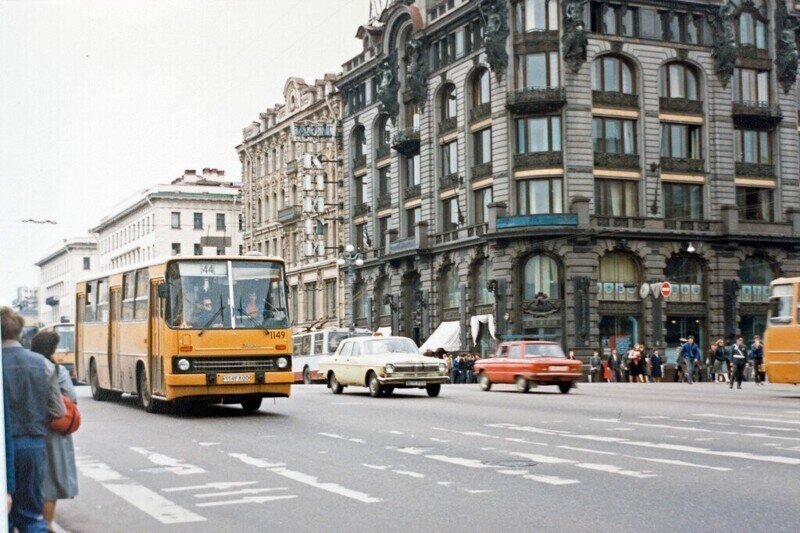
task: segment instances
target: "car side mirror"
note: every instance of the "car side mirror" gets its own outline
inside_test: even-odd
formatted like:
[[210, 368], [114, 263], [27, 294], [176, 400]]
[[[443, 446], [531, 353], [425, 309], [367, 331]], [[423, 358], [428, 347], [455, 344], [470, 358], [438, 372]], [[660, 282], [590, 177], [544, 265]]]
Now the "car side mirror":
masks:
[[157, 294], [160, 299], [166, 299], [168, 295], [168, 289], [166, 283], [160, 283], [157, 287]]

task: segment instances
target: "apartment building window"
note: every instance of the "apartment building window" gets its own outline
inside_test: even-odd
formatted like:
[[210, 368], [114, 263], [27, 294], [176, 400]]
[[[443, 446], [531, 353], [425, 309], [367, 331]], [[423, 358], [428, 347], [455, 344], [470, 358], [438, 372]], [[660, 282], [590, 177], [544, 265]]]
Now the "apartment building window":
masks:
[[194, 245], [194, 249], [193, 251], [195, 256], [202, 256], [202, 247], [199, 243], [195, 243]]
[[773, 190], [768, 188], [746, 187], [740, 186], [736, 188], [736, 196], [740, 219], [750, 221], [761, 221], [772, 222], [774, 219], [773, 215], [774, 211], [773, 205]]
[[616, 119], [596, 117], [593, 120], [593, 135], [594, 151], [599, 153], [632, 154], [636, 154], [636, 141], [635, 130], [636, 124], [635, 120]]
[[172, 212], [171, 215], [171, 228], [174, 229], [180, 229], [181, 227], [181, 219], [180, 212]]
[[382, 217], [378, 219], [378, 230], [375, 236], [376, 249], [381, 250], [385, 249], [386, 239], [386, 233], [389, 228], [390, 217]]
[[474, 133], [473, 132], [474, 164], [478, 165], [490, 162], [492, 158], [491, 153], [492, 148], [491, 135], [492, 131], [491, 128], [487, 128]]
[[638, 188], [639, 186], [638, 181], [632, 180], [595, 179], [595, 210], [596, 214], [601, 216], [622, 217], [633, 217], [638, 216]]
[[472, 106], [475, 107], [485, 104], [489, 104], [491, 96], [490, 81], [489, 71], [486, 69], [482, 69], [473, 77], [472, 88]]
[[364, 175], [353, 178], [353, 185], [355, 196], [355, 204], [359, 205], [367, 201], [367, 185], [366, 180]]
[[753, 130], [744, 130], [736, 129], [734, 132], [734, 154], [736, 162], [747, 163], [754, 163], [767, 164], [771, 163], [770, 136], [769, 131]]
[[632, 68], [623, 60], [614, 56], [604, 56], [594, 60], [592, 67], [592, 90], [596, 91], [621, 93], [628, 94], [635, 94], [635, 86]]
[[444, 120], [458, 116], [457, 115], [457, 95], [455, 86], [451, 84], [447, 84], [442, 90], [440, 96], [440, 120]]
[[357, 125], [353, 132], [353, 140], [352, 144], [354, 152], [354, 159], [359, 158], [366, 155], [367, 149], [366, 134], [365, 129], [363, 125]]
[[417, 223], [421, 221], [421, 208], [419, 207], [412, 208], [406, 209], [406, 225], [405, 229], [406, 231], [406, 237], [414, 237]]
[[420, 154], [405, 158], [406, 187], [420, 185]]
[[194, 213], [193, 216], [193, 226], [195, 230], [202, 230], [203, 228], [203, 213]]
[[333, 318], [337, 316], [337, 287], [336, 289], [337, 284], [336, 280], [326, 280], [325, 283], [326, 311], [326, 318]]
[[538, 89], [560, 87], [559, 66], [559, 57], [558, 52], [540, 53], [520, 54], [515, 57], [516, 65], [516, 89], [534, 88]]
[[536, 31], [554, 31], [559, 29], [559, 19], [561, 15], [559, 9], [557, 0], [526, 0], [517, 2], [515, 21], [517, 33]]
[[243, 217], [240, 213], [240, 215], [238, 215], [238, 229], [239, 231], [243, 231]]
[[216, 254], [217, 256], [221, 256], [225, 255], [225, 247], [223, 246], [220, 246], [216, 247]]
[[378, 187], [378, 194], [380, 197], [389, 196], [389, 166], [385, 166], [377, 170], [378, 178], [377, 177]]
[[378, 147], [391, 145], [391, 129], [388, 115], [382, 115], [379, 120], [376, 130], [377, 135], [377, 145]]
[[766, 25], [764, 21], [757, 17], [751, 12], [746, 11], [741, 13], [738, 23], [738, 44], [741, 46], [752, 46], [758, 49], [767, 49], [767, 38]]
[[556, 152], [561, 151], [561, 118], [558, 116], [549, 116], [547, 117], [534, 117], [519, 119], [517, 121], [517, 154], [543, 152]]
[[89, 270], [91, 269], [90, 258], [91, 257], [83, 257], [83, 269], [85, 270]]
[[225, 231], [226, 229], [225, 213], [219, 213], [217, 214], [216, 215], [216, 229], [219, 231]]
[[306, 283], [305, 286], [305, 317], [306, 321], [316, 320], [316, 283]]
[[696, 71], [687, 65], [680, 63], [669, 63], [661, 68], [659, 72], [659, 97], [668, 98], [698, 100], [699, 95], [698, 86], [698, 77]]
[[698, 184], [678, 183], [673, 183], [665, 182], [662, 186], [662, 193], [664, 208], [664, 218], [669, 219], [700, 220], [703, 218], [703, 186]]
[[737, 68], [734, 70], [733, 87], [733, 98], [735, 102], [746, 102], [760, 104], [764, 104], [770, 102], [769, 91], [769, 71], [743, 68]]
[[539, 178], [533, 179], [518, 180], [516, 184], [517, 188], [517, 200], [518, 214], [523, 215], [533, 215], [540, 214], [559, 213], [563, 212], [562, 205], [562, 182], [561, 178]]
[[702, 159], [701, 145], [701, 127], [696, 125], [679, 124], [671, 123], [661, 123], [661, 157], [670, 158], [677, 158]]
[[171, 248], [171, 252], [173, 256], [177, 256], [181, 254], [181, 244], [179, 243], [172, 243]]
[[358, 250], [364, 250], [368, 249], [365, 237], [367, 230], [367, 224], [365, 223], [354, 225], [355, 239], [355, 245]]
[[441, 176], [447, 176], [458, 173], [458, 150], [457, 141], [452, 142], [441, 145], [440, 149], [441, 157]]
[[420, 111], [418, 106], [414, 104], [410, 104], [405, 106], [405, 127], [408, 128], [419, 129], [420, 125], [420, 117], [421, 119]]
[[442, 225], [443, 231], [454, 231], [459, 227], [461, 218], [459, 202], [457, 197], [453, 197], [442, 201]]
[[488, 223], [489, 213], [489, 204], [491, 204], [493, 200], [492, 195], [492, 187], [487, 187], [473, 192], [474, 222], [477, 225]]

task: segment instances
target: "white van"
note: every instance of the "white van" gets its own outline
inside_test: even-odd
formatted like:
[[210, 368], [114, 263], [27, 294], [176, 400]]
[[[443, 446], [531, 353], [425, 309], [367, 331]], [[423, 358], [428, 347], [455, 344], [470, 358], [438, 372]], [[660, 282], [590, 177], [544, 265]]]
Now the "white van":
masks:
[[359, 336], [370, 336], [371, 332], [365, 329], [356, 329], [352, 335], [347, 328], [327, 328], [322, 330], [296, 334], [293, 337], [293, 350], [292, 365], [295, 381], [309, 384], [315, 381], [323, 381], [324, 377], [319, 375], [319, 362], [320, 358], [334, 353], [341, 341], [347, 338]]

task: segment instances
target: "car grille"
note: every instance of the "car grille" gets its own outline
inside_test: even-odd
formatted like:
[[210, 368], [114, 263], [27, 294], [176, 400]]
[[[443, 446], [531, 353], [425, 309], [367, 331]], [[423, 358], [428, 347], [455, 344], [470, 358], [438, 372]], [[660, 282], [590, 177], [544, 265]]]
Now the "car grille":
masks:
[[195, 358], [190, 359], [191, 367], [188, 372], [213, 372], [217, 373], [232, 372], [240, 372], [277, 371], [276, 357], [272, 356], [266, 357], [225, 358], [221, 357]]
[[418, 364], [394, 365], [395, 369], [395, 373], [402, 373], [406, 374], [423, 373], [438, 372], [439, 366], [438, 364], [424, 364], [420, 363]]

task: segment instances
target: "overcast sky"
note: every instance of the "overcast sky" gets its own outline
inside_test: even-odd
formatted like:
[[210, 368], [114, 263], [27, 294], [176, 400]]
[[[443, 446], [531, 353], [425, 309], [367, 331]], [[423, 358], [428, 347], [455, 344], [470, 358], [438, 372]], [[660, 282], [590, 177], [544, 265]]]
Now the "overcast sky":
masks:
[[[237, 181], [241, 171], [235, 150], [243, 128], [281, 98], [286, 77], [299, 76], [311, 80], [327, 72], [339, 72], [342, 64], [361, 49], [354, 36], [358, 25], [367, 22], [370, 0], [0, 0], [0, 305], [13, 299], [18, 285], [38, 285], [38, 269], [32, 264], [63, 238], [84, 234], [120, 200], [145, 187], [170, 181], [189, 168], [217, 167]], [[58, 225], [21, 224], [28, 218], [54, 220]]]

